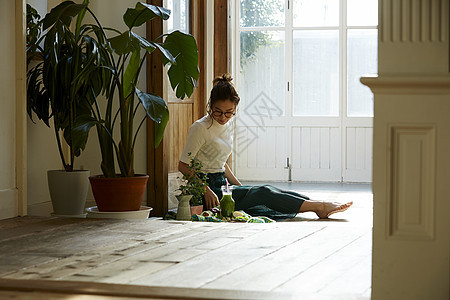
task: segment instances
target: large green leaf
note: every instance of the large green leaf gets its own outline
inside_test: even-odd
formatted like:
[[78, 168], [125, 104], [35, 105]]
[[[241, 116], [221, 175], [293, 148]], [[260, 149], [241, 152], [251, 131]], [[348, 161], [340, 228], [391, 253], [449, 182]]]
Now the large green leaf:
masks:
[[136, 83], [137, 73], [139, 70], [140, 60], [140, 56], [139, 51], [133, 51], [131, 56], [128, 62], [123, 78], [123, 95], [126, 99], [132, 91], [133, 88]]
[[131, 31], [126, 31], [121, 34], [112, 38], [109, 39], [110, 44], [113, 51], [119, 55], [121, 55], [140, 50], [140, 43], [139, 39], [136, 38]]
[[[71, 147], [76, 156], [80, 155], [82, 150], [84, 150], [88, 139], [89, 132], [91, 128], [99, 123], [97, 120], [88, 114], [84, 114], [77, 117], [74, 123], [72, 130], [72, 138], [71, 136], [72, 143]], [[65, 141], [69, 141], [70, 128], [66, 128], [64, 132]]]
[[176, 64], [176, 61], [174, 56], [166, 49], [162, 46], [156, 43], [152, 44], [157, 47], [161, 52], [164, 56], [165, 57], [164, 60], [167, 61], [168, 61], [173, 64]]
[[[177, 63], [171, 65], [169, 69], [168, 74], [172, 89], [176, 90], [176, 96], [182, 99], [186, 96], [190, 96], [191, 95], [199, 77], [198, 60], [198, 54], [196, 42], [192, 35], [186, 34], [179, 31], [174, 31], [166, 37], [163, 47], [172, 53]], [[164, 59], [164, 64], [168, 64], [170, 60]]]
[[149, 53], [153, 52], [157, 45], [154, 44], [146, 40], [146, 39], [131, 31], [131, 34], [133, 38], [137, 39], [141, 47], [147, 51]]
[[76, 22], [75, 31], [75, 35], [76, 33], [77, 37], [80, 32], [80, 28], [81, 30], [83, 20], [86, 13], [88, 4], [89, 4], [89, 0], [84, 0], [82, 4], [87, 6], [78, 14]]
[[137, 27], [152, 19], [156, 17], [162, 18], [163, 20], [167, 20], [170, 15], [170, 10], [165, 8], [144, 3], [138, 2], [134, 8], [128, 8], [126, 12], [123, 16], [123, 19], [126, 25], [130, 28]]
[[144, 49], [149, 53], [151, 53], [157, 48], [159, 49], [164, 56], [166, 61], [168, 61], [172, 63], [176, 63], [175, 59], [171, 53], [166, 49], [162, 46], [157, 43], [150, 42], [144, 38], [133, 32], [131, 32], [131, 35], [133, 39], [137, 39], [139, 42], [140, 46]]
[[42, 67], [43, 63], [39, 63], [38, 65], [32, 68], [28, 71], [27, 78], [27, 112], [30, 118], [33, 122], [33, 113], [49, 127], [50, 127], [49, 120], [51, 116], [50, 109], [50, 101], [47, 90], [42, 86], [42, 82], [41, 78], [42, 72]]
[[155, 122], [155, 148], [158, 147], [164, 135], [164, 131], [166, 126], [169, 119], [169, 112], [167, 104], [161, 97], [143, 92], [136, 88], [136, 93], [138, 97], [143, 105], [146, 111], [148, 116]]
[[47, 14], [43, 20], [43, 30], [45, 30], [51, 26], [59, 20], [67, 26], [69, 26], [73, 17], [77, 15], [82, 10], [87, 7], [87, 4], [77, 4], [72, 1], [65, 1], [55, 7]]

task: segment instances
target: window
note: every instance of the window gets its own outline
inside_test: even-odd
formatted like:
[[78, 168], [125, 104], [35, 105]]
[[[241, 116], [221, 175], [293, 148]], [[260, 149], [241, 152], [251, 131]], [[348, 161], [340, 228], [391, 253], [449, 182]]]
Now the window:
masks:
[[171, 14], [170, 17], [167, 21], [167, 32], [169, 33], [175, 30], [178, 30], [185, 33], [189, 33], [189, 0], [166, 0], [165, 8], [171, 10]]
[[239, 67], [239, 87], [244, 99], [256, 99], [261, 89], [284, 113], [287, 94], [287, 81], [292, 89], [292, 99], [287, 99], [292, 105], [292, 116], [339, 116], [341, 106], [346, 102], [346, 116], [373, 116], [373, 100], [371, 91], [358, 81], [364, 73], [377, 73], [377, 0], [290, 0], [286, 9], [284, 0], [240, 0], [239, 5]]
[[[164, 7], [171, 11], [169, 19], [162, 23], [165, 25], [164, 31], [166, 33], [170, 33], [176, 30], [178, 30], [184, 33], [190, 33], [189, 22], [189, 0], [164, 0]], [[168, 102], [178, 102], [182, 99], [178, 99], [174, 90], [171, 88], [168, 76], [165, 80], [166, 91], [167, 95], [163, 98]], [[189, 100], [185, 98], [185, 101], [189, 101]]]
[[234, 72], [241, 100], [240, 108], [237, 114], [235, 152], [233, 157], [238, 176], [245, 180], [355, 181], [371, 182], [373, 96], [369, 88], [361, 84], [359, 80], [364, 74], [377, 72], [377, 0], [235, 0], [236, 26]]

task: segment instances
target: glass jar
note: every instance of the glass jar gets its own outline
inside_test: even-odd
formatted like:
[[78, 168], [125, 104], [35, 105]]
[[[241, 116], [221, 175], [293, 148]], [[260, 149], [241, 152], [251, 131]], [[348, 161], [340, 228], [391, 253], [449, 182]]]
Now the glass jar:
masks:
[[221, 186], [222, 195], [223, 195], [220, 201], [220, 205], [221, 213], [222, 217], [228, 217], [232, 218], [235, 207], [235, 202], [232, 197], [232, 192], [233, 186], [228, 186], [228, 190], [227, 191], [227, 186]]

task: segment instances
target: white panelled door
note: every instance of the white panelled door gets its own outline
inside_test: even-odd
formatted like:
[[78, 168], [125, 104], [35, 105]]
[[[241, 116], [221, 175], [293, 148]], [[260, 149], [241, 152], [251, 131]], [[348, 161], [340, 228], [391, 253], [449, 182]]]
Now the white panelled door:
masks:
[[243, 0], [235, 2], [236, 22], [235, 75], [241, 102], [237, 115], [234, 159], [236, 175], [243, 180], [343, 181], [356, 182], [371, 182], [373, 97], [369, 89], [358, 82], [362, 74], [377, 72], [377, 23], [376, 10], [371, 9], [376, 0], [365, 0], [369, 5], [360, 7], [351, 0], [329, 0], [316, 1], [308, 0]]

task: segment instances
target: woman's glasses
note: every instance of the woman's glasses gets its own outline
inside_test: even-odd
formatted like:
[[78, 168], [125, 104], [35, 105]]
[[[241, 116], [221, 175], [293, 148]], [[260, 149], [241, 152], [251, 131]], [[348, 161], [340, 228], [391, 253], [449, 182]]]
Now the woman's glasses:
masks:
[[230, 118], [232, 117], [237, 113], [233, 111], [234, 112], [224, 112], [216, 110], [215, 109], [212, 113], [214, 117], [221, 117], [223, 114], [226, 118]]

